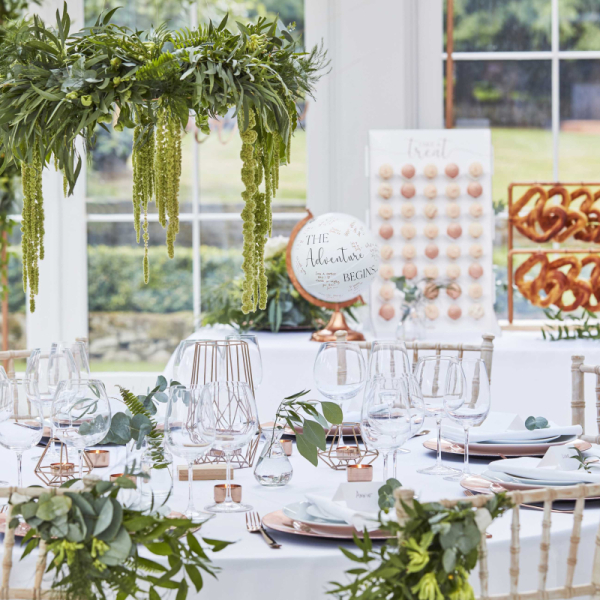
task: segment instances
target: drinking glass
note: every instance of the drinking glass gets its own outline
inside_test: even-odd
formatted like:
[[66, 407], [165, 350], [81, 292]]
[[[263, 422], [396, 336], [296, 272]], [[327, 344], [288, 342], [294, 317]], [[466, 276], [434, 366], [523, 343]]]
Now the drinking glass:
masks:
[[389, 454], [399, 448], [410, 438], [413, 425], [413, 416], [411, 408], [408, 404], [406, 394], [402, 393], [400, 386], [382, 377], [376, 377], [368, 381], [361, 413], [361, 434], [367, 445], [380, 451], [383, 455], [383, 481], [388, 480], [388, 462]]
[[76, 372], [79, 376], [78, 378], [81, 380], [89, 379], [91, 375], [88, 351], [86, 343], [80, 340], [73, 343], [70, 348], [73, 356], [76, 368]]
[[215, 440], [215, 416], [213, 408], [212, 398], [202, 394], [202, 386], [194, 386], [190, 388], [180, 385], [170, 387], [164, 429], [165, 443], [172, 453], [186, 460], [188, 467], [188, 505], [184, 515], [192, 521], [202, 521], [211, 516], [196, 509], [193, 496], [193, 466], [195, 461], [205, 455], [211, 448]]
[[340, 342], [334, 341], [321, 343], [314, 365], [313, 375], [318, 391], [329, 399], [339, 404], [356, 396], [363, 388], [367, 379], [367, 371], [361, 349], [357, 344], [350, 342]]
[[231, 495], [231, 480], [230, 476], [231, 460], [233, 454], [240, 451], [251, 441], [258, 431], [258, 415], [255, 400], [251, 387], [246, 382], [220, 381], [209, 383], [203, 387], [202, 394], [206, 402], [211, 402], [216, 415], [216, 433], [214, 447], [225, 455], [226, 463], [226, 494], [225, 501], [219, 504], [215, 503], [204, 508], [209, 512], [222, 513], [244, 512], [252, 509], [251, 506], [233, 502]]
[[445, 479], [456, 481], [464, 479], [470, 475], [469, 458], [469, 427], [481, 425], [487, 417], [490, 410], [491, 400], [490, 386], [486, 368], [484, 361], [480, 359], [463, 359], [450, 366], [444, 400], [444, 409], [448, 417], [463, 426], [464, 432], [464, 466], [462, 471]]
[[425, 416], [435, 417], [437, 432], [437, 456], [435, 465], [416, 471], [425, 474], [446, 476], [456, 474], [457, 470], [443, 465], [441, 458], [441, 420], [446, 417], [444, 410], [444, 400], [447, 384], [447, 378], [450, 368], [457, 362], [455, 357], [435, 355], [420, 358], [415, 369], [415, 379], [420, 389]]
[[388, 379], [399, 381], [402, 376], [411, 373], [411, 365], [406, 346], [402, 341], [375, 341], [372, 345], [369, 363], [369, 378], [373, 378], [377, 376], [381, 376]]
[[252, 372], [252, 380], [255, 391], [258, 389], [262, 382], [263, 376], [262, 357], [257, 336], [253, 334], [232, 334], [226, 336], [226, 340], [239, 340], [247, 342]]
[[52, 404], [51, 419], [56, 437], [66, 445], [78, 451], [79, 459], [79, 479], [83, 477], [83, 453], [85, 448], [96, 445], [103, 440], [110, 428], [111, 418], [111, 411], [108, 397], [103, 383], [98, 380], [91, 379], [86, 381], [64, 381], [59, 384], [55, 399]]
[[7, 379], [0, 382], [0, 445], [15, 452], [17, 456], [18, 470], [18, 487], [22, 488], [22, 457], [24, 452], [32, 448], [40, 442], [43, 434], [43, 412], [36, 383], [26, 379]]

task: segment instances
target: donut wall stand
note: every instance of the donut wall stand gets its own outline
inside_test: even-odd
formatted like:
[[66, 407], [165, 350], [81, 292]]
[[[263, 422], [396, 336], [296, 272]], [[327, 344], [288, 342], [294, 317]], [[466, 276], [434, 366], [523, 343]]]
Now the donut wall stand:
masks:
[[381, 256], [379, 275], [371, 287], [371, 308], [373, 324], [378, 337], [394, 337], [401, 313], [402, 296], [390, 278], [403, 275], [410, 281], [428, 288], [424, 308], [427, 337], [465, 338], [485, 332], [499, 333], [493, 306], [495, 294], [492, 255], [494, 220], [491, 190], [492, 163], [490, 130], [391, 130], [369, 132], [368, 170], [370, 181], [370, 227], [380, 240]]
[[[564, 312], [571, 312], [583, 307], [597, 314], [600, 309], [600, 183], [536, 183], [511, 183], [508, 189], [509, 230], [508, 235], [508, 320], [512, 324], [514, 315], [513, 282], [529, 303], [542, 308], [556, 306]], [[514, 247], [514, 229], [525, 238], [539, 245], [536, 247]], [[525, 255], [526, 259], [515, 268], [515, 255]]]

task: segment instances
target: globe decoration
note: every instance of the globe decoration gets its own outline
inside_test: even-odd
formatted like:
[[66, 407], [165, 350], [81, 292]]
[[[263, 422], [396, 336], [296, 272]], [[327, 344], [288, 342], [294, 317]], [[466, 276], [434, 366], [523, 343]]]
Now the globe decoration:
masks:
[[340, 309], [362, 301], [360, 293], [366, 289], [377, 275], [380, 255], [377, 240], [364, 223], [352, 216], [340, 213], [328, 213], [316, 218], [308, 210], [308, 216], [295, 226], [290, 237], [287, 252], [287, 263], [288, 273], [293, 284], [304, 298], [316, 305], [334, 310], [334, 314], [326, 328], [313, 334], [312, 339], [318, 341], [335, 340], [335, 331], [340, 330], [348, 331], [348, 339], [364, 339], [362, 334], [352, 331], [346, 323]]

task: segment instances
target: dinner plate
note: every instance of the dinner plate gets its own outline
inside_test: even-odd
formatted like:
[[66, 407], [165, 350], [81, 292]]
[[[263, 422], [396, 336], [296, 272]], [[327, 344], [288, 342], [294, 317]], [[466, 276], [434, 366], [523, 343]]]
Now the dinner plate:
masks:
[[318, 508], [308, 501], [302, 501], [286, 505], [282, 510], [285, 515], [294, 521], [313, 526], [320, 526], [322, 525], [334, 527], [350, 527], [345, 521], [335, 520], [325, 516], [318, 516], [316, 512], [310, 511], [309, 513], [309, 508]]
[[482, 473], [482, 476], [493, 481], [495, 481], [501, 485], [507, 483], [533, 485], [537, 487], [543, 486], [544, 487], [569, 486], [580, 483], [579, 481], [575, 482], [560, 482], [553, 480], [547, 480], [526, 478], [512, 475], [503, 472], [495, 471], [488, 469]]
[[[15, 529], [15, 537], [24, 537], [31, 528], [27, 523], [21, 522]], [[0, 534], [4, 534], [6, 530], [6, 524], [7, 512], [2, 512], [0, 515]]]
[[[545, 438], [512, 440], [489, 440], [481, 442], [476, 442], [479, 444], [491, 445], [524, 444], [537, 444], [548, 443], [557, 439], [564, 436], [558, 435], [553, 435]], [[576, 436], [566, 436], [572, 439]]]
[[[568, 443], [583, 451], [585, 451], [592, 447], [590, 443], [577, 439], [573, 440], [573, 436], [562, 436], [553, 442], [541, 444], [525, 444], [521, 445], [509, 444], [469, 444], [469, 452], [470, 456], [488, 457], [509, 457], [532, 456], [543, 456], [550, 446], [563, 445]], [[442, 439], [442, 452], [459, 455], [464, 455], [464, 445]], [[423, 445], [428, 449], [437, 451], [437, 440], [434, 438], [424, 442]]]
[[322, 512], [318, 506], [312, 504], [306, 508], [306, 512], [310, 515], [319, 519], [325, 520], [325, 521], [333, 523], [344, 523], [346, 522], [340, 519], [334, 518]]
[[[321, 525], [303, 523], [286, 516], [282, 510], [278, 510], [267, 514], [263, 517], [262, 522], [265, 526], [276, 531], [289, 534], [320, 538], [343, 539], [353, 539], [354, 534], [361, 538], [363, 537], [362, 531], [357, 531], [353, 526], [347, 525], [343, 526]], [[376, 540], [383, 540], [395, 537], [388, 533], [380, 530], [369, 532], [369, 538]]]

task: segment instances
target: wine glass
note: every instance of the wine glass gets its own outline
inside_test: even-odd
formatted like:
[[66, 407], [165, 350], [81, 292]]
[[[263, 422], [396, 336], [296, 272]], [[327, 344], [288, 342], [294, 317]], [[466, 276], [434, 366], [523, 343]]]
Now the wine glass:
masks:
[[387, 380], [382, 377], [376, 377], [368, 381], [365, 393], [361, 414], [361, 434], [367, 445], [379, 450], [383, 455], [383, 481], [388, 480], [388, 458], [390, 453], [398, 449], [410, 438], [413, 428], [413, 412], [407, 401], [407, 395], [401, 392], [400, 382]]
[[257, 391], [262, 382], [263, 376], [262, 358], [257, 335], [251, 334], [231, 334], [226, 336], [226, 340], [237, 340], [244, 341], [248, 344], [248, 348], [250, 359], [250, 364], [252, 371], [252, 379], [254, 390]]
[[36, 383], [26, 379], [7, 379], [0, 382], [0, 445], [15, 452], [17, 456], [18, 470], [18, 487], [22, 488], [22, 456], [24, 452], [32, 448], [40, 442], [43, 434], [43, 411]]
[[444, 398], [447, 386], [446, 381], [450, 369], [456, 362], [455, 358], [448, 356], [434, 355], [420, 358], [415, 369], [415, 379], [420, 389], [425, 415], [435, 417], [437, 432], [437, 459], [434, 465], [417, 471], [417, 472], [430, 475], [441, 475], [446, 476], [456, 474], [457, 470], [443, 465], [441, 458], [441, 420], [446, 417], [444, 410]]
[[253, 507], [239, 503], [234, 503], [231, 497], [231, 480], [230, 476], [231, 460], [233, 454], [240, 451], [251, 441], [258, 431], [258, 415], [255, 400], [251, 387], [246, 382], [226, 381], [210, 382], [202, 388], [203, 401], [212, 402], [216, 415], [216, 433], [214, 447], [225, 455], [226, 463], [226, 494], [225, 501], [219, 504], [215, 503], [204, 508], [209, 512], [222, 513], [245, 512]]
[[83, 478], [83, 452], [86, 447], [94, 446], [103, 440], [110, 428], [111, 418], [111, 412], [109, 400], [103, 383], [98, 380], [91, 379], [86, 381], [73, 380], [60, 382], [55, 399], [52, 404], [51, 419], [56, 437], [65, 444], [77, 450], [79, 457], [79, 478]]
[[180, 342], [176, 350], [173, 366], [173, 380], [185, 386], [190, 387], [193, 373], [196, 354], [196, 344], [200, 342], [211, 342], [215, 340], [201, 339], [188, 339]]
[[90, 379], [90, 367], [88, 351], [86, 343], [82, 340], [78, 340], [71, 345], [70, 349], [73, 356], [76, 368], [76, 373], [78, 373], [80, 380]]
[[449, 369], [444, 400], [444, 409], [448, 417], [464, 427], [464, 466], [462, 472], [444, 478], [453, 481], [462, 480], [470, 475], [469, 458], [469, 430], [471, 426], [478, 426], [486, 419], [490, 410], [491, 400], [490, 386], [486, 368], [484, 361], [480, 359], [463, 359], [453, 364]]
[[367, 371], [362, 353], [357, 343], [332, 341], [321, 343], [313, 368], [313, 375], [318, 391], [329, 399], [341, 405], [345, 401], [355, 397], [363, 388], [367, 379]]
[[193, 496], [193, 466], [196, 459], [203, 457], [211, 448], [215, 440], [215, 415], [213, 409], [212, 398], [202, 394], [202, 386], [194, 386], [190, 388], [180, 385], [170, 387], [164, 429], [165, 443], [172, 453], [186, 460], [188, 467], [188, 505], [184, 515], [192, 521], [206, 520], [207, 515], [195, 508]]

